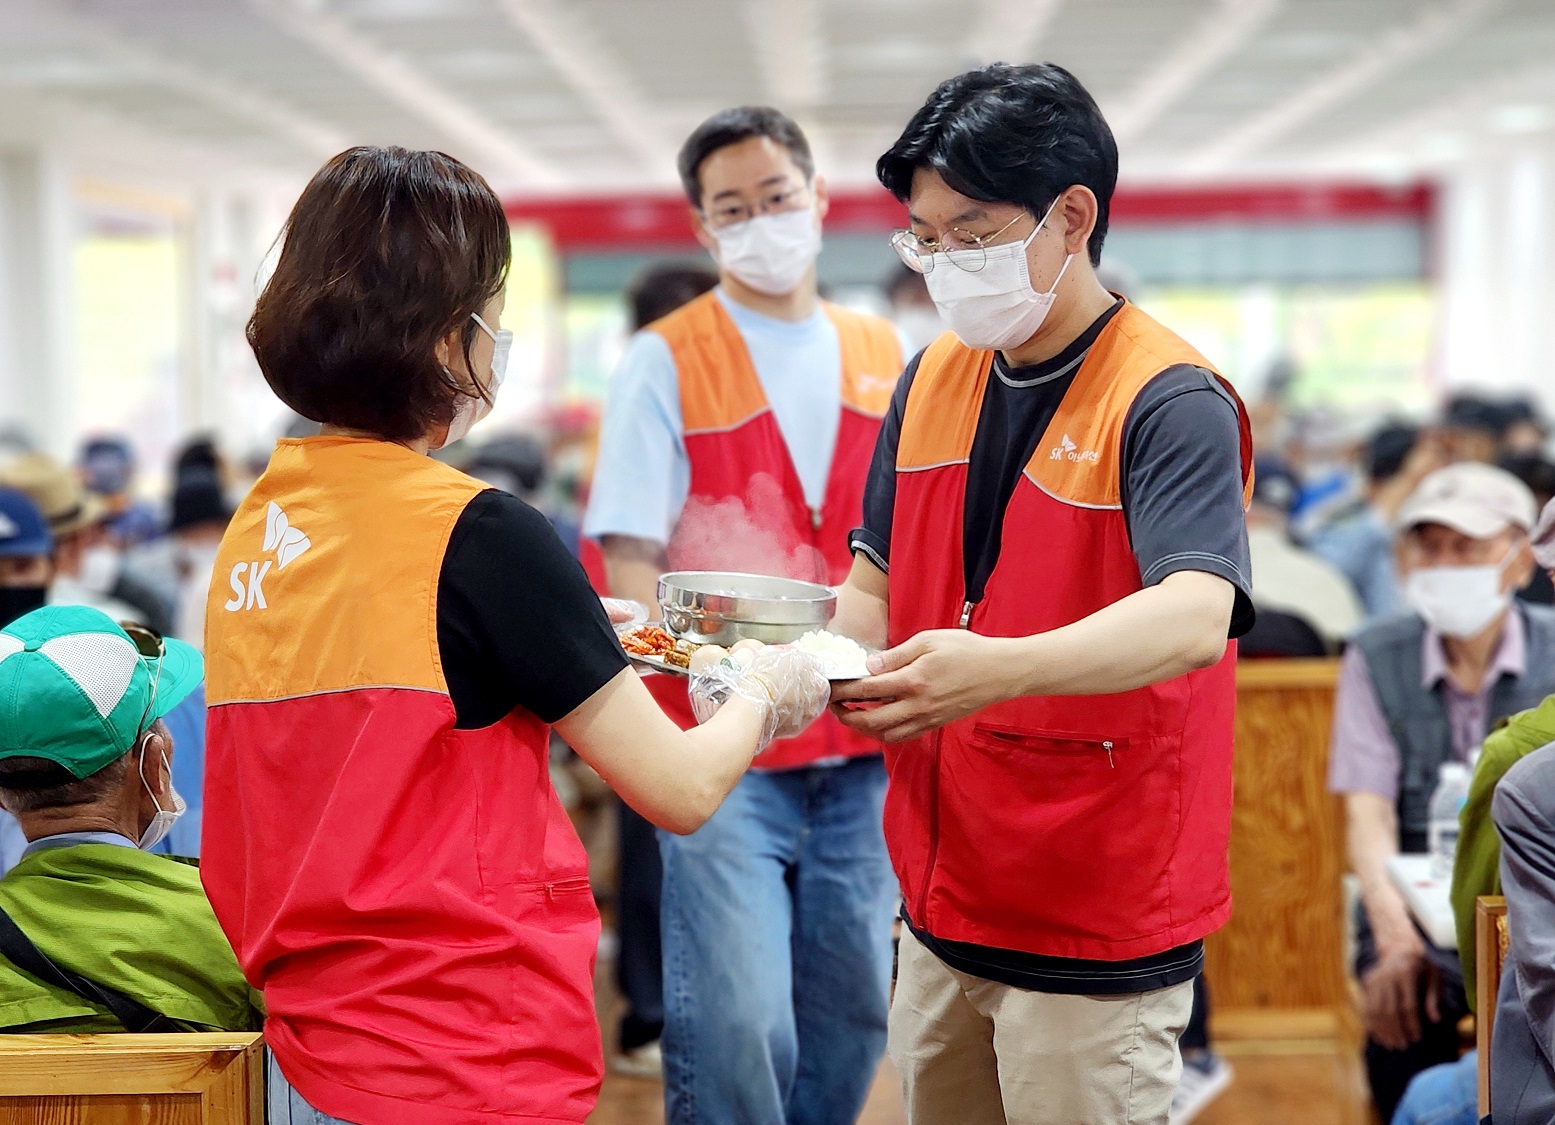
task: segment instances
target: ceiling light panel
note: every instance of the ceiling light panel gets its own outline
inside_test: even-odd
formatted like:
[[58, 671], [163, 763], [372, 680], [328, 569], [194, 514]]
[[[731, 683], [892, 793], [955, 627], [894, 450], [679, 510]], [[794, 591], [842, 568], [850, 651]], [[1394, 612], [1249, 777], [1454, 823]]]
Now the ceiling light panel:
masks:
[[568, 9], [591, 26], [613, 57], [628, 69], [650, 107], [661, 101], [699, 104], [709, 113], [728, 106], [765, 101], [767, 97], [740, 0], [569, 0]]
[[1151, 126], [1137, 141], [1138, 148], [1153, 154], [1183, 154], [1273, 108], [1310, 87], [1315, 80], [1368, 48], [1378, 36], [1419, 16], [1432, 0], [1295, 0], [1282, 6], [1251, 40]]

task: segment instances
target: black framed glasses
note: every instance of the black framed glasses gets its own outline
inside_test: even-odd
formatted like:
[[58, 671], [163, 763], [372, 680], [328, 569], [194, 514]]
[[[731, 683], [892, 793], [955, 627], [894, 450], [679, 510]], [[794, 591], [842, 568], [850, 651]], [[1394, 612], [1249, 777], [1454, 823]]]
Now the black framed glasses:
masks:
[[799, 209], [808, 204], [806, 185], [791, 186], [766, 192], [756, 204], [740, 201], [717, 205], [702, 213], [710, 229], [718, 230], [744, 222], [761, 215], [775, 214]]

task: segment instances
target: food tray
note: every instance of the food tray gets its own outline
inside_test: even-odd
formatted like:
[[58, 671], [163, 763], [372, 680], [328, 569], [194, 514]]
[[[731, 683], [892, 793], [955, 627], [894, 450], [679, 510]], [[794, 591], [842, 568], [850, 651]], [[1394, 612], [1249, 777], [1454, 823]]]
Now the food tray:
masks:
[[[660, 673], [678, 676], [684, 678], [689, 678], [690, 674], [688, 669], [669, 664], [660, 657], [627, 653], [628, 659], [634, 663]], [[852, 682], [867, 677], [835, 675], [828, 675], [828, 681], [835, 683], [841, 683]]]
[[700, 644], [715, 643], [728, 647], [745, 638], [771, 644], [791, 642], [810, 630], [824, 628], [835, 614], [836, 594], [829, 587], [799, 580], [735, 572], [678, 572], [661, 575], [657, 593], [667, 631]]

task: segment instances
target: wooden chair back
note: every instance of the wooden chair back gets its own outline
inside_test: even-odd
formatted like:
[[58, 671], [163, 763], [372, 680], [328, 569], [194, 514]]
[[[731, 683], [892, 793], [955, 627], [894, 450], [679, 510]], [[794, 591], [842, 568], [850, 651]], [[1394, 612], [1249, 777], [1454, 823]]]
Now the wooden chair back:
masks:
[[1245, 660], [1237, 666], [1233, 816], [1230, 855], [1233, 912], [1229, 923], [1206, 942], [1206, 974], [1214, 1005], [1215, 1033], [1219, 1038], [1337, 1040], [1350, 1004], [1344, 965], [1344, 912], [1342, 883], [1345, 861], [1341, 805], [1327, 789], [1328, 752], [1338, 660], [1323, 658]]
[[196, 1034], [0, 1035], [0, 1125], [264, 1125], [263, 1037], [253, 1033], [202, 1033]]
[[1479, 1115], [1483, 1118], [1491, 1112], [1490, 1095], [1490, 1069], [1492, 1036], [1497, 1000], [1509, 946], [1509, 932], [1505, 899], [1501, 896], [1479, 896], [1475, 905], [1476, 1031]]

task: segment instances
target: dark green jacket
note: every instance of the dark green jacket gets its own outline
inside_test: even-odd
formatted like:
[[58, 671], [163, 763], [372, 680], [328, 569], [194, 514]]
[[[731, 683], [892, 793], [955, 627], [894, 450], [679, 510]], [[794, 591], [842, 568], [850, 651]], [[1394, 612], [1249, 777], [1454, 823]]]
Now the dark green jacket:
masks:
[[[196, 865], [111, 844], [82, 844], [38, 851], [26, 856], [0, 880], [0, 904], [34, 943], [55, 963], [125, 994], [193, 1031], [260, 1030], [263, 1020], [258, 994], [250, 990], [203, 891]], [[35, 1032], [115, 1032], [125, 1030], [106, 1008], [36, 979], [0, 956], [0, 1029]]]
[[1475, 1006], [1475, 977], [1474, 902], [1479, 895], [1501, 895], [1499, 868], [1501, 847], [1490, 813], [1496, 786], [1511, 767], [1527, 755], [1555, 740], [1555, 694], [1536, 707], [1516, 714], [1485, 740], [1461, 814], [1451, 893], [1459, 947], [1469, 1005]]

